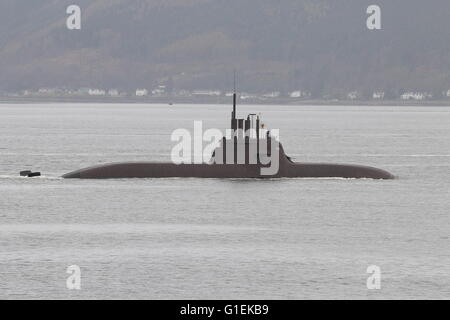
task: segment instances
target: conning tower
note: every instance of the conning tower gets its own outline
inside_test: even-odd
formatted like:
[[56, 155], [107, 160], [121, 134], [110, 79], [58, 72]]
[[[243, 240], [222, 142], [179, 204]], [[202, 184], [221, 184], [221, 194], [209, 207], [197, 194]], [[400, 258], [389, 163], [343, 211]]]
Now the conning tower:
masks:
[[[271, 148], [272, 138], [269, 131], [262, 130], [260, 117], [256, 114], [250, 114], [246, 118], [237, 118], [237, 93], [233, 92], [233, 109], [231, 115], [231, 135], [229, 130], [228, 135], [222, 138], [221, 144], [213, 153], [211, 161], [217, 164], [248, 164], [262, 165], [261, 157], [271, 157]], [[262, 139], [266, 140], [264, 144]]]

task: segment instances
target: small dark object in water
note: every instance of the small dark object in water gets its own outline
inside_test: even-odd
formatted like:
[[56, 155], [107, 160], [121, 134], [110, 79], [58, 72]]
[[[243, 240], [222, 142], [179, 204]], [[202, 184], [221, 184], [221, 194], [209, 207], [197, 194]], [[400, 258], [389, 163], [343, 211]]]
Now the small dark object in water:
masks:
[[33, 172], [29, 174], [28, 173], [28, 177], [37, 177], [41, 176], [41, 173], [39, 172]]
[[25, 177], [26, 177], [33, 172], [29, 170], [25, 170], [27, 171], [22, 171], [20, 172], [20, 176]]

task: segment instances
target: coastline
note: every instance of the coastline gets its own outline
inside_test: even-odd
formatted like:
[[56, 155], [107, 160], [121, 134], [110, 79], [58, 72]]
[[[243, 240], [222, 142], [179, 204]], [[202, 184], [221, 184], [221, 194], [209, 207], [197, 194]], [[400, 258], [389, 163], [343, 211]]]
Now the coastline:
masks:
[[[229, 104], [229, 97], [138, 97], [94, 97], [90, 96], [84, 97], [69, 97], [65, 96], [45, 97], [18, 97], [0, 96], [0, 104], [23, 104], [46, 103], [87, 103], [138, 104]], [[248, 99], [239, 101], [241, 104], [256, 105], [265, 105], [320, 106], [324, 105], [329, 106], [431, 106], [450, 107], [450, 100], [425, 100], [421, 101], [409, 100], [327, 100], [323, 99], [311, 100], [284, 98], [262, 99]]]

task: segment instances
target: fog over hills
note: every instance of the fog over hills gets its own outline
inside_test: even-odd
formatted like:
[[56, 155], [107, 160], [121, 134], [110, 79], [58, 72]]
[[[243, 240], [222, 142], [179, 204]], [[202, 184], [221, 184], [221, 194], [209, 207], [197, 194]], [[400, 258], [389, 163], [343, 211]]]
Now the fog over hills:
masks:
[[[0, 91], [6, 91], [45, 87], [88, 87], [129, 89], [141, 87], [150, 88], [158, 84], [169, 83], [178, 89], [230, 89], [233, 68], [239, 69], [239, 86], [241, 90], [260, 92], [269, 91], [309, 90], [315, 96], [329, 95], [337, 98], [354, 89], [368, 95], [376, 89], [393, 95], [404, 90], [422, 90], [437, 92], [450, 89], [450, 0], [440, 0], [204, 0], [2, 0], [0, 4]], [[366, 28], [366, 8], [373, 3], [382, 7], [382, 30], [372, 32]], [[66, 7], [71, 4], [78, 4], [82, 9], [82, 27], [80, 31], [66, 30]]]

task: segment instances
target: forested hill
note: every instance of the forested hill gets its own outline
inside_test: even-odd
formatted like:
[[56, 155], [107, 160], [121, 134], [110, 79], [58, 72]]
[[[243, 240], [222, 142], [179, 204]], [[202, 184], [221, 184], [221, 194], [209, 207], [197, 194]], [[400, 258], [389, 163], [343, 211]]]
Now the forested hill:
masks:
[[[241, 90], [259, 92], [271, 90], [309, 90], [316, 96], [338, 96], [352, 90], [368, 93], [380, 89], [392, 94], [404, 90], [421, 90], [435, 92], [450, 89], [450, 0], [444, 0], [175, 0], [1, 0], [0, 5], [0, 91], [6, 91], [45, 87], [151, 88], [159, 83], [170, 81], [176, 89], [230, 89], [233, 68], [239, 69], [239, 85]], [[82, 30], [76, 31], [66, 29], [66, 6], [76, 3], [82, 8]], [[371, 31], [366, 28], [366, 8], [372, 4], [378, 4], [382, 10], [382, 30]]]

